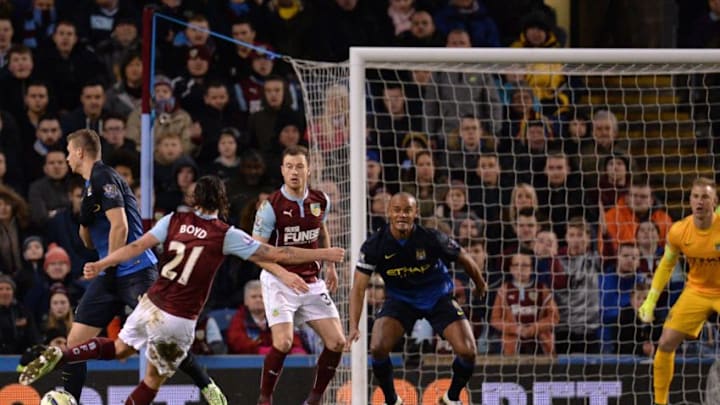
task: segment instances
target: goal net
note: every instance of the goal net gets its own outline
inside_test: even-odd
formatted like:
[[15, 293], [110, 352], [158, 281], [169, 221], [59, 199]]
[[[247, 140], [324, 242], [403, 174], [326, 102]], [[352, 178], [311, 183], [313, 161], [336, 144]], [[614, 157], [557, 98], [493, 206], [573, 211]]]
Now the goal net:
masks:
[[[584, 50], [380, 49], [353, 49], [349, 65], [292, 61], [303, 91], [311, 147], [314, 184], [328, 193], [336, 207], [327, 224], [337, 243], [350, 248], [351, 260], [339, 271], [341, 284], [336, 298], [342, 317], [347, 317], [349, 288], [359, 247], [366, 235], [382, 223], [390, 194], [404, 190], [416, 196], [420, 210], [419, 222], [454, 236], [483, 267], [491, 291], [483, 298], [473, 297], [467, 275], [457, 266], [450, 267], [455, 283], [454, 295], [471, 322], [478, 349], [475, 375], [462, 397], [463, 403], [502, 404], [644, 404], [652, 402], [652, 357], [665, 316], [682, 289], [686, 267], [681, 261], [660, 301], [655, 324], [646, 327], [636, 324], [634, 308], [646, 293], [670, 223], [689, 214], [688, 187], [699, 176], [714, 178], [713, 127], [718, 111], [720, 60], [719, 51]], [[447, 342], [435, 335], [427, 322], [419, 321], [393, 354], [396, 387], [405, 404], [434, 404], [447, 388], [451, 375], [452, 351]], [[706, 393], [706, 375], [717, 353], [716, 318], [710, 317], [698, 340], [685, 342], [679, 349], [669, 403], [712, 403], [712, 389]], [[343, 363], [328, 401], [345, 404], [381, 404], [385, 401], [369, 373], [367, 340], [355, 345], [352, 361]], [[383, 295], [379, 280], [368, 291], [368, 316], [380, 307]]]

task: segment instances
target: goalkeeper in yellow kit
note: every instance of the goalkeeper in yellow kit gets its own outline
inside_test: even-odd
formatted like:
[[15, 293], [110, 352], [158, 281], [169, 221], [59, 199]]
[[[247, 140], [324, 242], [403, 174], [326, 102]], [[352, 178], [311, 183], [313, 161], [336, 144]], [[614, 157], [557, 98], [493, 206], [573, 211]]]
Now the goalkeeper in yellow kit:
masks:
[[696, 338], [709, 315], [714, 312], [720, 312], [720, 216], [714, 212], [718, 201], [716, 184], [707, 178], [698, 178], [693, 183], [690, 198], [692, 214], [673, 224], [668, 233], [664, 254], [654, 274], [651, 289], [647, 298], [639, 309], [639, 317], [644, 322], [652, 322], [656, 303], [671, 275], [680, 253], [684, 255], [689, 267], [686, 285], [678, 300], [673, 306], [665, 322], [653, 363], [653, 375], [654, 399], [656, 404], [667, 404], [668, 400], [670, 384], [673, 377], [675, 351], [686, 337]]

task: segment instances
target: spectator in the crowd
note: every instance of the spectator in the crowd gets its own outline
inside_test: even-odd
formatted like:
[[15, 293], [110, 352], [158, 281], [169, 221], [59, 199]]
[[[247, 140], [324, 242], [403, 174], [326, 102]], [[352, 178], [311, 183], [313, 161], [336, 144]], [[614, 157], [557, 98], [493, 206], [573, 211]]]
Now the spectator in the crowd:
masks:
[[504, 122], [503, 124], [502, 137], [499, 147], [503, 152], [514, 153], [512, 140], [520, 140], [524, 138], [527, 130], [528, 123], [534, 121], [549, 122], [549, 119], [542, 114], [537, 100], [531, 90], [523, 81], [511, 91], [509, 103], [502, 115]]
[[613, 207], [622, 199], [626, 199], [631, 181], [631, 177], [628, 157], [621, 155], [610, 155], [605, 158], [603, 164], [604, 170], [600, 176], [597, 191], [597, 198], [592, 198], [599, 203], [599, 208], [603, 210], [600, 214], [604, 214], [608, 210]]
[[[584, 177], [583, 182], [586, 187], [598, 187], [599, 175], [604, 171], [601, 166], [604, 162], [607, 156], [616, 155], [630, 156], [627, 149], [621, 142], [617, 140], [619, 129], [617, 117], [610, 110], [599, 110], [594, 113], [592, 119], [592, 132], [593, 142], [585, 144], [581, 150], [581, 169]], [[629, 170], [635, 173], [635, 163], [630, 159]]]
[[658, 225], [651, 221], [647, 220], [638, 224], [635, 236], [635, 242], [639, 250], [640, 258], [640, 263], [638, 272], [645, 274], [653, 274], [664, 252], [664, 248], [660, 242], [660, 233]]
[[[262, 287], [257, 279], [247, 282], [244, 288], [244, 303], [234, 315], [227, 331], [227, 341], [230, 354], [266, 354], [272, 348], [272, 338], [270, 329], [267, 324]], [[290, 353], [305, 353], [299, 334], [295, 333], [293, 337], [293, 342]]]
[[241, 156], [241, 161], [236, 175], [232, 177], [227, 186], [228, 199], [231, 207], [231, 213], [235, 215], [240, 212], [245, 205], [252, 199], [257, 197], [260, 192], [265, 190], [269, 185], [274, 185], [278, 182], [270, 176], [268, 172], [265, 158], [257, 151], [253, 149], [247, 149]]
[[720, 2], [709, 0], [706, 3], [709, 10], [691, 24], [693, 28], [687, 40], [687, 47], [692, 48], [717, 48], [720, 44]]
[[558, 131], [563, 139], [563, 149], [579, 168], [582, 157], [581, 152], [588, 144], [592, 144], [592, 140], [589, 134], [589, 121], [585, 113], [576, 108], [566, 113], [567, 121], [558, 127]]
[[486, 242], [486, 246], [491, 255], [495, 255], [500, 253], [503, 230], [503, 221], [502, 208], [508, 206], [511, 198], [512, 182], [508, 175], [502, 173], [498, 155], [494, 153], [487, 153], [478, 155], [474, 170], [468, 173], [466, 181], [468, 186], [470, 207], [477, 216], [484, 221], [485, 225], [483, 238]]
[[[541, 102], [543, 114], [549, 116], [559, 116], [568, 112], [570, 104], [570, 96], [565, 93], [566, 77], [562, 74], [563, 64], [539, 63], [529, 65], [529, 69], [535, 72], [524, 75], [526, 82], [533, 90], [534, 95]], [[517, 48], [557, 48], [561, 46], [546, 17], [542, 12], [534, 12], [526, 17], [520, 37], [510, 46]]]
[[370, 198], [370, 223], [368, 229], [368, 233], [371, 234], [381, 228], [386, 224], [387, 211], [389, 207], [389, 202], [392, 197], [392, 193], [386, 189], [378, 189]]
[[566, 224], [569, 218], [578, 217], [583, 217], [593, 224], [597, 218], [596, 202], [591, 200], [589, 195], [582, 186], [580, 176], [576, 173], [572, 173], [567, 156], [560, 152], [554, 152], [547, 156], [543, 174], [539, 176], [536, 185], [538, 201], [544, 212], [544, 217], [550, 221], [553, 230], [560, 239], [564, 239]]
[[[506, 210], [504, 217], [506, 221], [511, 224], [514, 224], [520, 210], [527, 208], [531, 208], [537, 212], [539, 208], [537, 193], [534, 187], [530, 184], [521, 182], [516, 184], [513, 188], [511, 193], [510, 202]], [[505, 234], [512, 234], [511, 229], [507, 228], [509, 232]]]
[[122, 17], [114, 18], [112, 31], [110, 37], [102, 41], [96, 46], [95, 51], [98, 57], [106, 69], [106, 75], [114, 80], [122, 79], [122, 62], [127, 59], [129, 54], [139, 54], [141, 42], [138, 32], [137, 22], [134, 18]]
[[49, 346], [54, 346], [59, 348], [62, 350], [67, 350], [67, 331], [59, 329], [52, 328], [54, 329], [49, 329], [43, 332], [43, 339], [44, 345]]
[[436, 216], [445, 220], [452, 229], [455, 229], [464, 219], [469, 218], [476, 220], [478, 219], [477, 215], [471, 210], [468, 204], [468, 190], [467, 185], [462, 181], [452, 181], [445, 195], [436, 209], [435, 214]]
[[115, 152], [119, 151], [123, 151], [134, 157], [135, 159], [139, 159], [139, 155], [137, 151], [137, 146], [134, 141], [126, 137], [127, 132], [125, 119], [121, 116], [113, 113], [109, 113], [104, 115], [102, 122], [101, 142], [103, 155], [103, 160], [107, 163]]
[[484, 220], [478, 218], [471, 213], [469, 216], [459, 221], [455, 221], [453, 228], [453, 236], [461, 245], [467, 245], [478, 241], [485, 240], [486, 232], [486, 224]]
[[500, 42], [498, 29], [494, 20], [489, 14], [484, 1], [480, 0], [450, 0], [448, 5], [436, 12], [434, 16], [439, 31], [446, 35], [455, 29], [461, 29], [465, 30], [469, 33], [473, 47], [495, 47], [500, 46]]
[[[407, 192], [416, 197], [418, 206], [418, 214], [420, 218], [427, 218], [435, 215], [435, 212], [438, 206], [442, 201], [448, 189], [448, 181], [447, 176], [436, 168], [434, 157], [429, 150], [419, 151], [415, 156], [414, 165], [407, 174], [407, 178], [403, 181], [401, 190]], [[387, 167], [383, 167], [384, 172]]]
[[495, 144], [494, 135], [485, 128], [479, 118], [472, 115], [466, 115], [461, 118], [457, 132], [457, 136], [449, 133], [447, 141], [447, 160], [449, 168], [459, 173], [453, 177], [459, 178], [458, 175], [462, 176], [463, 172], [469, 172], [476, 169], [479, 157], [484, 153], [490, 152], [495, 150]]
[[195, 354], [204, 355], [223, 354], [227, 354], [227, 347], [223, 339], [222, 332], [219, 327], [216, 320], [205, 311], [198, 316], [198, 321], [195, 327], [195, 338], [191, 346], [190, 351]]
[[430, 149], [429, 146], [427, 134], [420, 132], [407, 132], [401, 141], [400, 148], [396, 151], [400, 154], [399, 158], [401, 174], [401, 180], [407, 177], [414, 163], [416, 153]]
[[304, 53], [304, 59], [338, 62], [348, 60], [350, 46], [377, 46], [391, 43], [394, 31], [388, 16], [374, 16], [368, 2], [361, 2], [357, 0], [335, 0], [321, 3], [314, 10], [312, 21], [323, 21], [323, 24], [312, 23]]
[[[478, 119], [480, 124], [492, 134], [500, 131], [502, 119], [502, 110], [499, 95], [495, 81], [491, 74], [467, 72], [434, 72], [432, 80], [435, 86], [430, 86], [426, 95], [425, 111], [431, 119], [428, 123], [428, 132], [432, 135], [440, 138], [441, 145], [447, 144], [451, 133], [457, 133], [461, 128], [461, 117], [474, 117]], [[471, 46], [467, 32], [460, 30], [453, 30], [448, 37], [446, 47], [467, 48]]]
[[616, 345], [616, 353], [621, 354], [643, 356], [652, 358], [655, 351], [654, 341], [658, 340], [656, 330], [661, 329], [653, 325], [642, 322], [637, 315], [637, 311], [648, 295], [649, 285], [645, 283], [638, 283], [633, 286], [630, 297], [630, 302], [621, 308], [616, 320], [617, 332], [615, 341]]
[[15, 300], [15, 283], [10, 276], [0, 274], [0, 354], [6, 355], [21, 354], [27, 349], [40, 342], [40, 336], [33, 318], [24, 306]]
[[[271, 150], [267, 155], [268, 168], [272, 177], [281, 178], [282, 154], [285, 149], [292, 146], [302, 146], [307, 147], [308, 145], [304, 137], [305, 131], [305, 122], [302, 115], [292, 112], [282, 114], [277, 118], [275, 131], [277, 135], [273, 146]], [[333, 157], [337, 159], [339, 151], [334, 151]], [[316, 169], [312, 168], [313, 172]]]
[[0, 68], [5, 68], [8, 63], [8, 52], [13, 43], [12, 40], [14, 32], [11, 17], [4, 15], [0, 17]]
[[639, 250], [634, 244], [624, 243], [619, 246], [617, 254], [617, 263], [615, 268], [610, 268], [605, 274], [601, 274], [599, 280], [601, 312], [603, 327], [603, 339], [606, 346], [604, 351], [611, 351], [614, 338], [617, 334], [617, 321], [621, 308], [630, 305], [631, 292], [636, 284], [647, 283], [647, 279], [642, 275], [638, 274], [639, 264]]
[[43, 167], [44, 176], [30, 184], [28, 196], [28, 201], [31, 211], [31, 223], [38, 229], [43, 229], [47, 221], [55, 216], [59, 210], [70, 207], [70, 202], [66, 192], [68, 184], [68, 166], [66, 162], [66, 155], [65, 151], [61, 149], [49, 151], [45, 157], [45, 163]]
[[308, 140], [317, 145], [320, 150], [326, 152], [345, 147], [349, 142], [349, 92], [347, 86], [341, 85], [334, 85], [327, 88], [323, 102], [323, 108], [321, 116], [317, 120], [309, 122]]
[[16, 119], [22, 116], [24, 112], [24, 102], [25, 91], [28, 85], [38, 77], [36, 66], [40, 66], [40, 63], [35, 63], [31, 49], [23, 45], [13, 45], [7, 52], [6, 57], [8, 62], [6, 68], [8, 74], [4, 75], [0, 78], [0, 90], [3, 96], [0, 99], [0, 107], [8, 112]]
[[[23, 168], [22, 160], [25, 149], [21, 140], [19, 131], [16, 123], [13, 117], [6, 111], [0, 110], [0, 152], [3, 156], [3, 160], [4, 166], [2, 175], [0, 175], [0, 184], [4, 184], [12, 188], [22, 194], [24, 194], [27, 188], [26, 177]], [[31, 137], [35, 137], [34, 130]]]
[[204, 168], [208, 168], [218, 155], [217, 147], [221, 129], [225, 127], [236, 125], [243, 128], [245, 124], [246, 115], [241, 113], [237, 108], [236, 104], [230, 101], [230, 94], [227, 87], [224, 83], [217, 81], [209, 81], [205, 87], [203, 99], [203, 105], [193, 117], [200, 127], [202, 132], [201, 139], [198, 140], [194, 155], [199, 165]]
[[563, 267], [563, 274], [554, 276], [552, 288], [560, 311], [560, 321], [556, 329], [556, 350], [557, 354], [582, 353], [599, 353], [600, 349], [598, 332], [600, 327], [600, 311], [598, 277], [601, 271], [600, 255], [591, 248], [591, 232], [590, 227], [583, 218], [571, 218], [568, 223], [565, 238], [567, 247], [561, 248], [559, 257]]
[[133, 184], [139, 177], [139, 170], [138, 153], [132, 149], [132, 151], [125, 149], [119, 149], [107, 153], [107, 158], [102, 157], [106, 164], [116, 170], [118, 173], [125, 181], [129, 185]]
[[[263, 105], [263, 91], [265, 80], [273, 74], [275, 64], [271, 56], [263, 51], [255, 50], [248, 57], [250, 70], [247, 76], [238, 80], [234, 87], [234, 91], [239, 99], [238, 104], [241, 110], [247, 114], [252, 114], [262, 109]], [[273, 51], [273, 49], [266, 45], [262, 47], [264, 51]]]
[[395, 152], [400, 146], [405, 135], [410, 131], [422, 131], [422, 119], [418, 117], [412, 117], [408, 112], [406, 107], [407, 101], [403, 88], [399, 83], [393, 82], [384, 83], [381, 96], [375, 104], [376, 113], [368, 115], [368, 125], [371, 129], [367, 142], [368, 147], [379, 151], [384, 172], [386, 186], [396, 187], [399, 176], [399, 154]]
[[437, 30], [435, 23], [431, 14], [424, 10], [417, 10], [410, 16], [410, 29], [396, 36], [395, 40], [395, 44], [399, 46], [412, 47], [438, 47], [443, 45], [445, 35], [441, 32]]
[[235, 175], [240, 164], [240, 159], [238, 155], [238, 144], [240, 136], [240, 132], [233, 126], [221, 128], [217, 146], [218, 157], [213, 162], [210, 167], [209, 172], [220, 177], [223, 181], [227, 183], [231, 177]]
[[193, 46], [187, 50], [185, 63], [183, 65], [185, 68], [179, 77], [173, 81], [174, 95], [181, 106], [193, 116], [198, 113], [203, 105], [203, 99], [205, 86], [210, 77], [210, 71], [212, 59], [212, 54], [205, 46]]
[[154, 173], [154, 186], [157, 193], [163, 190], [169, 190], [173, 185], [175, 181], [173, 174], [173, 164], [184, 155], [182, 144], [181, 135], [174, 132], [168, 132], [155, 139]]
[[46, 314], [43, 318], [41, 333], [46, 334], [52, 329], [64, 331], [64, 334], [67, 335], [74, 320], [73, 308], [71, 304], [69, 294], [65, 287], [61, 283], [50, 285], [50, 295], [49, 307]]
[[66, 20], [57, 22], [52, 38], [54, 46], [46, 48], [38, 56], [37, 66], [40, 76], [48, 82], [56, 97], [59, 110], [63, 112], [75, 110], [79, 106], [84, 83], [91, 81], [99, 83], [102, 89], [102, 83], [108, 80], [105, 74], [105, 68], [95, 54], [84, 46], [78, 43], [78, 37], [75, 24]]
[[[367, 185], [366, 187], [368, 196], [373, 196], [376, 192], [378, 190], [384, 187], [382, 176], [382, 167], [380, 163], [379, 153], [374, 150], [368, 150], [366, 153], [366, 177]], [[434, 212], [434, 208], [433, 206], [432, 212]]]
[[51, 286], [55, 285], [63, 287], [67, 292], [71, 305], [76, 305], [82, 295], [84, 288], [79, 280], [73, 278], [71, 272], [71, 267], [70, 258], [68, 254], [64, 249], [53, 243], [50, 243], [44, 258], [43, 267], [44, 272], [38, 277], [34, 278], [33, 283], [24, 296], [22, 297], [23, 303], [33, 315], [37, 325], [42, 324], [42, 319], [46, 315], [50, 300]]
[[[173, 83], [167, 76], [157, 75], [154, 81], [154, 101], [152, 106], [155, 119], [153, 127], [153, 136], [156, 140], [163, 134], [169, 132], [180, 134], [184, 153], [190, 154], [191, 149], [191, 139], [194, 133], [199, 137], [202, 129], [193, 125], [191, 117], [188, 112], [181, 108], [173, 93]], [[141, 112], [139, 108], [131, 113], [127, 121], [127, 130], [126, 137], [131, 140], [140, 148], [141, 136], [140, 129]]]
[[[540, 228], [540, 225], [537, 216], [537, 211], [533, 208], [522, 208], [517, 212], [517, 216], [512, 224], [513, 234], [509, 237], [503, 238], [503, 255], [508, 256], [514, 253], [521, 252], [532, 252], [535, 237]], [[502, 266], [503, 270], [507, 267], [507, 263]]]
[[13, 277], [17, 284], [17, 288], [15, 294], [18, 299], [22, 300], [28, 290], [32, 287], [36, 280], [40, 280], [44, 271], [43, 266], [44, 256], [45, 252], [42, 237], [33, 235], [25, 238], [22, 245], [23, 267]]
[[43, 168], [48, 152], [51, 150], [64, 149], [63, 135], [60, 121], [58, 117], [54, 115], [45, 115], [39, 120], [35, 135], [34, 143], [30, 144], [30, 149], [26, 149], [24, 159], [22, 164], [24, 168], [24, 178], [29, 182], [35, 181], [44, 175]]
[[190, 187], [194, 185], [195, 181], [199, 178], [199, 170], [194, 160], [188, 156], [182, 156], [173, 162], [172, 168], [173, 184], [168, 188], [160, 188], [156, 189], [156, 207], [166, 212], [175, 212], [184, 201]]
[[290, 107], [291, 99], [288, 84], [284, 78], [277, 76], [271, 76], [266, 79], [263, 88], [263, 105], [262, 109], [254, 113], [250, 114], [248, 122], [248, 131], [250, 142], [250, 146], [265, 154], [271, 153], [277, 136], [276, 129], [277, 121], [281, 115], [288, 114], [294, 114]]
[[55, 243], [66, 251], [69, 255], [71, 259], [71, 279], [77, 279], [82, 275], [85, 262], [97, 260], [97, 253], [93, 250], [86, 247], [80, 238], [79, 233], [79, 219], [80, 209], [83, 197], [84, 181], [76, 177], [70, 180], [66, 191], [70, 203], [70, 207], [58, 211], [53, 218], [49, 219], [45, 228], [46, 237], [47, 243]]
[[251, 75], [251, 65], [255, 52], [251, 47], [242, 44], [257, 46], [261, 46], [256, 41], [256, 37], [257, 33], [253, 23], [248, 19], [242, 18], [233, 21], [231, 27], [231, 35], [233, 39], [244, 44], [235, 43], [221, 55], [221, 61], [220, 65], [225, 71], [225, 75], [231, 83], [237, 83]]
[[102, 83], [97, 81], [88, 81], [81, 86], [79, 99], [81, 105], [63, 116], [61, 121], [62, 125], [63, 134], [69, 134], [80, 129], [91, 129], [100, 134], [102, 133], [102, 124], [103, 116], [106, 112], [104, 108], [106, 97], [105, 91]]
[[29, 221], [29, 209], [25, 200], [10, 188], [0, 186], [0, 273], [12, 275], [19, 271], [23, 266], [21, 258], [21, 250], [22, 244]]
[[638, 224], [644, 221], [649, 220], [658, 225], [660, 240], [664, 241], [673, 221], [663, 208], [656, 204], [652, 189], [645, 176], [634, 177], [627, 195], [619, 201], [617, 205], [606, 211], [605, 222], [608, 236], [613, 247], [613, 252], [622, 243], [634, 243]]
[[107, 92], [105, 104], [105, 109], [109, 112], [117, 115], [126, 120], [132, 111], [140, 108], [142, 94], [143, 66], [140, 53], [127, 53], [119, 66], [119, 80]]
[[387, 15], [391, 18], [394, 28], [394, 34], [396, 37], [405, 32], [411, 30], [411, 16], [415, 13], [414, 0], [390, 0], [388, 3]]
[[553, 278], [557, 275], [562, 275], [564, 272], [562, 265], [558, 258], [559, 250], [559, 243], [557, 235], [551, 230], [542, 229], [537, 234], [533, 246], [533, 251], [535, 258], [535, 274], [538, 280], [549, 286], [553, 286]]
[[[255, 16], [253, 19], [261, 33], [261, 37], [266, 39], [275, 46], [279, 53], [297, 58], [303, 57], [308, 47], [313, 46], [308, 37], [308, 33], [312, 31], [312, 26], [314, 22], [311, 11], [307, 10], [312, 8], [311, 2], [299, 0], [278, 0], [271, 2], [270, 13], [267, 24], [263, 24], [262, 18], [265, 16]], [[309, 4], [304, 8], [303, 3]]]
[[127, 2], [119, 0], [95, 0], [91, 3], [95, 3], [78, 9], [75, 13], [77, 32], [78, 37], [86, 41], [91, 47], [95, 48], [101, 43], [111, 38], [113, 28], [118, 20], [137, 18], [134, 7]]
[[503, 355], [526, 354], [544, 354], [551, 355], [555, 353], [553, 329], [559, 320], [559, 312], [551, 291], [547, 285], [537, 280], [533, 273], [533, 260], [531, 256], [523, 253], [515, 253], [510, 260], [510, 271], [511, 277], [508, 281], [504, 282], [497, 293], [492, 309], [491, 323], [494, 328], [502, 333], [502, 351]]
[[31, 147], [34, 140], [36, 131], [40, 118], [48, 113], [50, 101], [48, 87], [42, 82], [29, 82], [25, 90], [24, 99], [25, 112], [19, 117], [17, 117], [17, 123], [19, 127], [20, 141], [24, 151]]
[[548, 121], [542, 120], [532, 120], [525, 123], [524, 133], [522, 133], [520, 138], [516, 139], [512, 142], [511, 156], [513, 170], [516, 174], [516, 180], [529, 181], [539, 190], [543, 173], [545, 169], [548, 154], [559, 150], [555, 142], [553, 133]]

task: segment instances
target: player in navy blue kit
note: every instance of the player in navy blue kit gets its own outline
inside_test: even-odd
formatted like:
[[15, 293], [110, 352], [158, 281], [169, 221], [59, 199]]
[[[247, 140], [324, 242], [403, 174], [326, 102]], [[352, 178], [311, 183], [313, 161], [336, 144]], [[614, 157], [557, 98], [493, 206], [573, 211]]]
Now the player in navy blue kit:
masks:
[[[72, 171], [81, 175], [86, 181], [79, 218], [81, 239], [87, 247], [96, 249], [101, 259], [116, 250], [140, 238], [143, 233], [142, 222], [132, 190], [116, 171], [102, 162], [100, 138], [94, 130], [80, 129], [67, 137], [68, 163]], [[68, 346], [74, 346], [98, 335], [116, 315], [124, 314], [125, 305], [135, 309], [139, 296], [144, 294], [157, 277], [156, 258], [152, 251], [146, 250], [135, 257], [101, 274], [83, 274], [88, 279], [92, 279], [77, 308], [75, 318], [68, 337]], [[226, 405], [227, 401], [221, 391], [210, 379], [205, 371], [194, 361], [194, 357], [188, 356], [180, 368], [189, 375], [201, 389], [204, 397], [212, 405]], [[88, 370], [84, 363], [66, 365], [63, 374], [65, 389], [79, 401]]]
[[476, 296], [482, 297], [488, 288], [478, 265], [455, 241], [437, 230], [425, 228], [415, 223], [417, 216], [417, 203], [415, 198], [407, 193], [397, 193], [392, 197], [388, 210], [389, 223], [367, 239], [361, 248], [360, 258], [357, 264], [350, 297], [350, 331], [347, 342], [355, 342], [359, 336], [358, 324], [362, 312], [365, 293], [371, 274], [376, 271], [385, 281], [386, 299], [373, 325], [370, 345], [373, 372], [382, 390], [387, 405], [400, 405], [403, 401], [397, 396], [393, 383], [393, 371], [389, 356], [391, 350], [404, 333], [411, 331], [416, 320], [426, 318], [431, 324], [435, 332], [443, 336], [450, 344], [456, 356], [452, 366], [453, 374], [450, 387], [441, 399], [441, 403], [448, 405], [461, 405], [459, 398], [460, 392], [472, 376], [475, 364], [476, 346], [471, 326], [460, 306], [451, 298], [454, 284], [445, 264], [456, 261], [463, 267], [475, 284], [474, 291]]
[[206, 176], [198, 180], [193, 194], [197, 209], [193, 212], [170, 214], [164, 217], [145, 235], [97, 262], [85, 264], [84, 272], [89, 275], [95, 274], [108, 267], [134, 258], [161, 242], [164, 248], [161, 275], [152, 285], [126, 322], [115, 341], [105, 338], [95, 338], [64, 351], [56, 347], [50, 347], [37, 359], [30, 363], [20, 377], [20, 383], [30, 384], [43, 376], [62, 363], [84, 362], [91, 359], [111, 360], [117, 358], [125, 358], [143, 348], [147, 347], [148, 368], [144, 379], [124, 403], [134, 405], [149, 405], [166, 379], [173, 375], [193, 343], [197, 319], [207, 300], [216, 272], [226, 255], [234, 255], [250, 261], [265, 261], [264, 265], [276, 271], [285, 271], [275, 261], [295, 264], [317, 260], [341, 261], [345, 251], [340, 248], [315, 249], [279, 248], [260, 243], [244, 232], [229, 226], [217, 217], [226, 211], [227, 201], [222, 181], [217, 176]]

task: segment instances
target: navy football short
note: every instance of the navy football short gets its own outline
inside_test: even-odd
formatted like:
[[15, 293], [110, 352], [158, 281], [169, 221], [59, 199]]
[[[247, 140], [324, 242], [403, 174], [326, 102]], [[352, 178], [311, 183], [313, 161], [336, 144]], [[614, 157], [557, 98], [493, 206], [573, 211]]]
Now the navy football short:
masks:
[[106, 279], [107, 275], [101, 275], [92, 280], [84, 293], [76, 310], [75, 318], [76, 322], [99, 328], [105, 328], [116, 315], [124, 315], [126, 305], [134, 309], [138, 302], [139, 297], [147, 291], [158, 276], [157, 267], [153, 266], [125, 276], [114, 278], [114, 280]]
[[407, 333], [411, 332], [416, 321], [423, 318], [427, 319], [433, 329], [438, 335], [442, 336], [446, 327], [457, 320], [467, 319], [465, 313], [454, 300], [448, 295], [440, 298], [432, 309], [428, 311], [420, 310], [405, 302], [387, 297], [381, 309], [378, 313], [376, 319], [383, 317], [390, 317], [399, 321]]

